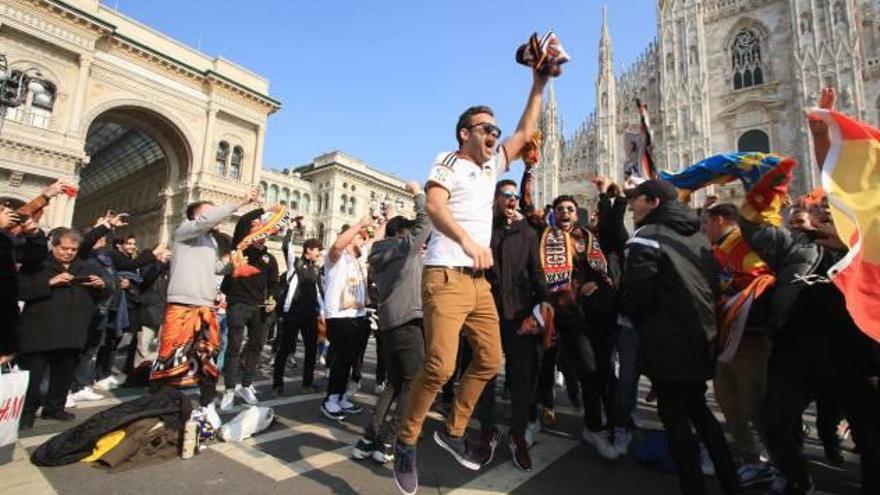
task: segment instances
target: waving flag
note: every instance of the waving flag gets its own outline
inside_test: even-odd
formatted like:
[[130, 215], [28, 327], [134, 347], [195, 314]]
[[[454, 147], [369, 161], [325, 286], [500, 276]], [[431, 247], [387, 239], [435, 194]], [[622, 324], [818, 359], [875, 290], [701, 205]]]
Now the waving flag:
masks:
[[660, 178], [671, 183], [681, 190], [692, 191], [714, 184], [725, 184], [738, 179], [742, 181], [747, 192], [767, 173], [785, 158], [779, 155], [756, 152], [738, 152], [720, 154], [708, 157], [678, 173], [660, 172]]
[[849, 313], [860, 329], [876, 341], [880, 341], [880, 297], [877, 292], [880, 285], [880, 130], [869, 125], [832, 110], [818, 109], [811, 112], [810, 117], [823, 120], [829, 127], [831, 143], [821, 174], [823, 188], [828, 196], [832, 216], [839, 236], [850, 248], [849, 253], [828, 271], [829, 276], [845, 297]]
[[651, 131], [647, 111], [647, 106], [642, 103], [637, 97], [635, 101], [638, 108], [640, 119], [640, 128], [638, 134], [627, 132], [625, 139], [632, 149], [627, 151], [629, 155], [627, 161], [624, 165], [624, 177], [644, 180], [657, 179], [658, 175], [653, 156], [653, 144]]

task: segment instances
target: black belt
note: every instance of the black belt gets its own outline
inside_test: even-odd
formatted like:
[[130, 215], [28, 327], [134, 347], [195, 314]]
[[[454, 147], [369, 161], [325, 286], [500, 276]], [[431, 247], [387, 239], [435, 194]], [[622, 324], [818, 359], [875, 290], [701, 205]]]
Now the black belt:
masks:
[[469, 276], [473, 278], [481, 278], [485, 276], [485, 270], [481, 269], [477, 270], [472, 267], [450, 266], [427, 266], [426, 269], [429, 270], [433, 269], [440, 270], [448, 270], [463, 274]]

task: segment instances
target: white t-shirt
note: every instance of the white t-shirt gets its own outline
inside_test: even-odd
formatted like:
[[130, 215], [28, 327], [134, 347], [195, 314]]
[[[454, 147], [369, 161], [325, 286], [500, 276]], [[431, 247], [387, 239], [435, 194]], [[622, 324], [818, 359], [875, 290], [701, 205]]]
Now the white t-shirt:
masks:
[[365, 316], [366, 288], [366, 276], [358, 260], [345, 249], [336, 263], [332, 263], [328, 254], [325, 258], [324, 267], [325, 271], [324, 282], [324, 318], [352, 318]]
[[[440, 153], [435, 160], [427, 180], [427, 185], [441, 186], [449, 192], [448, 207], [453, 218], [460, 227], [464, 229], [475, 243], [489, 248], [491, 239], [494, 191], [498, 173], [507, 170], [508, 161], [503, 147], [499, 147], [497, 153], [483, 165], [479, 165], [454, 153]], [[473, 267], [473, 261], [456, 242], [450, 239], [434, 228], [429, 241], [425, 261], [425, 266]]]

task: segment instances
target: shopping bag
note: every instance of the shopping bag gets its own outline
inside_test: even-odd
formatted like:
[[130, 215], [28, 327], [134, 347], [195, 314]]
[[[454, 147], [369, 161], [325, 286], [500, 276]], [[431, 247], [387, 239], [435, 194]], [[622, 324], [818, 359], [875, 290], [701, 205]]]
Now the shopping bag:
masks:
[[16, 366], [4, 372], [4, 366], [0, 366], [0, 447], [13, 444], [17, 441], [19, 424], [29, 380], [29, 371], [21, 370]]
[[266, 429], [271, 424], [274, 419], [274, 409], [267, 407], [250, 406], [221, 427], [220, 432], [220, 438], [226, 442], [243, 440]]

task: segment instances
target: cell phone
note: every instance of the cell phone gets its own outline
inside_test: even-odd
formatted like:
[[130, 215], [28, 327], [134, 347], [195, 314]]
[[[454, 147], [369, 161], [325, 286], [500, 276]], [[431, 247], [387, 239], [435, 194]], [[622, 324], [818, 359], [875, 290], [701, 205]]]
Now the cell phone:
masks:
[[23, 224], [27, 222], [31, 217], [29, 215], [22, 213], [16, 212], [14, 213], [17, 218], [17, 223], [19, 224]]
[[72, 284], [83, 284], [91, 282], [91, 277], [89, 276], [75, 276], [71, 281]]

